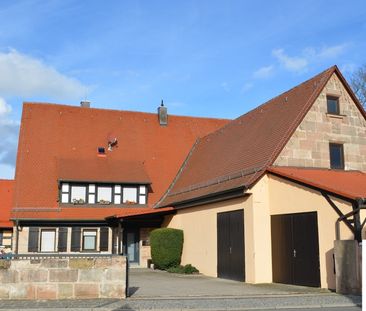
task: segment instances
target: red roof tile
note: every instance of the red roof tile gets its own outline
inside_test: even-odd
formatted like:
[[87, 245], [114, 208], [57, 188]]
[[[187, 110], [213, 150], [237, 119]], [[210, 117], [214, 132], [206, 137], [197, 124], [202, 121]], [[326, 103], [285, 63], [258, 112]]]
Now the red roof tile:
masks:
[[322, 189], [349, 199], [366, 198], [366, 173], [358, 171], [348, 171], [320, 169], [297, 168], [289, 167], [270, 167], [267, 172], [297, 181]]
[[147, 174], [144, 166], [142, 162], [134, 161], [120, 161], [112, 159], [108, 157], [95, 157], [91, 159], [60, 159], [58, 163], [58, 180], [65, 181], [79, 181], [115, 183], [117, 182], [124, 183], [130, 183], [149, 184], [151, 181]]
[[[178, 116], [169, 115], [169, 122], [167, 126], [159, 126], [157, 114], [147, 113], [86, 108], [51, 104], [25, 103], [23, 109], [16, 169], [16, 178], [14, 208], [21, 208], [40, 209], [59, 208], [58, 197], [58, 186], [57, 181], [62, 178], [71, 179], [79, 178], [104, 181], [109, 178], [115, 181], [125, 182], [147, 181], [151, 182], [151, 192], [148, 199], [150, 204], [154, 204], [160, 198], [174, 178], [192, 146], [198, 137], [204, 136], [228, 123], [229, 120]], [[65, 208], [65, 217], [105, 217], [107, 209], [77, 208], [74, 215], [72, 210]], [[118, 146], [111, 151], [107, 150], [108, 140], [113, 137], [118, 138]], [[97, 157], [97, 147], [106, 147], [106, 157]], [[50, 219], [57, 216], [60, 212], [48, 213]], [[35, 219], [40, 212], [27, 212], [28, 217], [33, 213]], [[75, 164], [70, 164], [70, 159], [75, 159]], [[119, 163], [125, 163], [120, 167], [116, 167]], [[41, 217], [47, 217], [45, 212]], [[114, 214], [114, 210], [107, 211]]]
[[99, 220], [103, 220], [108, 217], [124, 218], [130, 216], [134, 216], [166, 212], [172, 210], [171, 208], [158, 209], [143, 207], [139, 208], [139, 207], [89, 207], [70, 207], [47, 209], [20, 209], [13, 211], [12, 218], [21, 220], [36, 219], [38, 220], [49, 219], [56, 221], [69, 220], [94, 221]]
[[9, 228], [13, 226], [13, 224], [10, 220], [10, 213], [12, 206], [13, 202], [13, 198], [14, 180], [0, 180], [0, 228]]
[[[334, 72], [346, 83], [339, 70], [334, 66], [305, 82], [274, 98], [253, 110], [232, 121], [225, 126], [199, 140], [192, 150], [189, 158], [181, 169], [173, 185], [158, 206], [173, 206], [178, 203], [185, 202], [204, 196], [240, 187], [249, 187], [261, 177], [267, 167], [271, 165], [283, 148], [312, 105], [331, 76]], [[365, 112], [355, 98], [356, 104], [366, 118]], [[354, 96], [346, 84], [351, 96]]]

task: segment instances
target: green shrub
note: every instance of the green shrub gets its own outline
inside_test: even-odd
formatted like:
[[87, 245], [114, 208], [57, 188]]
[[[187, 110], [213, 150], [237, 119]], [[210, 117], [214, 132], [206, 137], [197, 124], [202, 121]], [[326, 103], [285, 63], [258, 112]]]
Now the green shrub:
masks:
[[172, 273], [186, 274], [190, 274], [199, 273], [199, 270], [190, 264], [188, 264], [184, 266], [179, 265], [181, 266], [172, 267], [166, 270], [169, 272]]
[[165, 270], [169, 268], [174, 267], [179, 265], [181, 261], [182, 250], [183, 246], [183, 232], [182, 230], [166, 228], [162, 228], [160, 229], [156, 229], [151, 232], [150, 237], [151, 252], [152, 260], [156, 268], [159, 269]]

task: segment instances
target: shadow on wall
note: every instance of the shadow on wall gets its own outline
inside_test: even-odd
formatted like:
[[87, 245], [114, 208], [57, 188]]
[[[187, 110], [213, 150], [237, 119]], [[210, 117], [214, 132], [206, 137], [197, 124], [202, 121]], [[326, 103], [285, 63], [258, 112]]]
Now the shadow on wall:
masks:
[[335, 271], [334, 252], [334, 248], [330, 248], [325, 254], [326, 270], [326, 276], [327, 286], [329, 290], [335, 291], [336, 287], [335, 275]]

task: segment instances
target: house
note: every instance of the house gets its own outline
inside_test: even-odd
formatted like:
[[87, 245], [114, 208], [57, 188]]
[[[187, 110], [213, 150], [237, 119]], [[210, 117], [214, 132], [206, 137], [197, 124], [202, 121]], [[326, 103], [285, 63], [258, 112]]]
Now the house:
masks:
[[205, 274], [255, 283], [275, 282], [335, 289], [335, 269], [333, 259], [333, 244], [335, 239], [354, 239], [360, 241], [365, 218], [366, 178], [366, 114], [337, 67], [334, 66], [305, 82], [276, 97], [201, 139], [193, 147], [187, 159], [172, 184], [159, 203], [159, 207], [174, 207], [177, 213], [166, 217], [163, 226], [184, 229], [183, 264], [191, 263]]
[[[131, 263], [146, 266], [150, 257], [149, 238], [150, 229], [160, 227], [164, 214], [174, 212], [171, 208], [153, 209], [154, 205], [168, 187], [197, 139], [227, 124], [229, 120], [204, 118], [184, 117], [169, 115], [165, 106], [158, 107], [158, 114], [98, 109], [90, 108], [90, 103], [82, 102], [82, 107], [76, 107], [51, 104], [25, 103], [23, 107], [15, 175], [14, 203], [11, 218], [14, 223], [14, 252], [19, 254], [34, 253], [127, 253]], [[139, 215], [139, 219], [135, 219], [134, 215]]]
[[24, 103], [17, 160], [14, 205], [11, 217], [15, 225], [15, 253], [39, 252], [88, 253], [123, 253], [128, 255], [130, 262], [145, 266], [150, 257], [149, 236], [150, 229], [162, 226], [184, 230], [183, 264], [193, 264], [204, 274], [254, 283], [276, 282], [328, 288], [335, 288], [333, 245], [335, 239], [360, 240], [364, 233], [366, 186], [366, 114], [339, 70], [334, 66], [238, 118], [231, 121], [227, 120], [169, 116], [165, 107], [160, 106], [157, 114], [94, 109], [83, 103], [83, 107], [33, 103]]
[[10, 216], [12, 207], [14, 180], [0, 180], [0, 248], [6, 252], [10, 252], [12, 248], [12, 238], [13, 224], [10, 220]]

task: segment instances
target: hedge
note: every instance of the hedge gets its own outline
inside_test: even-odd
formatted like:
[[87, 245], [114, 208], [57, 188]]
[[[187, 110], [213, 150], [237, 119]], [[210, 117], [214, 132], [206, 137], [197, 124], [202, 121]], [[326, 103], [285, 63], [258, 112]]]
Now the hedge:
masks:
[[167, 228], [160, 228], [152, 231], [150, 235], [150, 240], [152, 261], [157, 269], [165, 270], [169, 268], [178, 266], [181, 262], [181, 258], [183, 245], [183, 232], [182, 230]]

